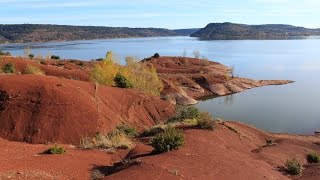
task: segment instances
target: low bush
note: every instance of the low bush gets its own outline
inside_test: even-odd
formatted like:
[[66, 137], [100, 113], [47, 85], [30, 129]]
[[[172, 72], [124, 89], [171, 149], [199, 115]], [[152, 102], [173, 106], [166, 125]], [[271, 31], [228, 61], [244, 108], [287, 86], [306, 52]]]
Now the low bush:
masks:
[[302, 166], [298, 160], [294, 159], [290, 159], [289, 161], [288, 159], [285, 165], [288, 171], [291, 175], [297, 175], [301, 173], [302, 171]]
[[198, 109], [192, 106], [177, 106], [176, 112], [177, 110], [177, 115], [169, 119], [168, 122], [177, 122], [182, 121], [186, 119], [197, 119], [199, 118], [201, 113], [200, 112]]
[[60, 56], [53, 55], [52, 54], [51, 59], [56, 60], [60, 60]]
[[159, 53], [155, 53], [153, 57], [156, 58], [160, 58], [160, 57]]
[[307, 156], [307, 161], [310, 163], [319, 163], [320, 161], [320, 154], [313, 152], [311, 154], [310, 152]]
[[132, 88], [133, 86], [131, 82], [125, 77], [119, 73], [117, 73], [114, 79], [115, 85], [116, 87], [123, 88]]
[[27, 74], [42, 75], [44, 75], [44, 72], [39, 68], [35, 66], [29, 65], [27, 65], [24, 72], [22, 73]]
[[29, 54], [29, 58], [32, 59], [36, 56], [33, 54]]
[[266, 141], [266, 145], [269, 146], [274, 144], [274, 140], [270, 139], [267, 139]]
[[56, 145], [55, 146], [48, 149], [43, 152], [42, 154], [62, 154], [66, 153], [66, 150], [62, 147], [60, 147]]
[[123, 124], [119, 126], [118, 125], [117, 130], [119, 130], [119, 131], [124, 133], [129, 137], [136, 137], [138, 134], [137, 130], [134, 128], [128, 125]]
[[182, 132], [175, 129], [174, 127], [168, 126], [164, 131], [156, 135], [151, 141], [151, 144], [153, 148], [154, 146], [154, 151], [158, 153], [169, 152], [167, 151], [175, 150], [179, 149], [184, 143], [184, 136]]
[[15, 66], [13, 64], [9, 63], [5, 65], [4, 65], [3, 69], [2, 69], [4, 73], [15, 73], [16, 71]]
[[212, 119], [211, 115], [207, 112], [201, 112], [200, 115], [197, 120], [197, 126], [201, 129], [213, 130], [215, 126], [214, 120]]

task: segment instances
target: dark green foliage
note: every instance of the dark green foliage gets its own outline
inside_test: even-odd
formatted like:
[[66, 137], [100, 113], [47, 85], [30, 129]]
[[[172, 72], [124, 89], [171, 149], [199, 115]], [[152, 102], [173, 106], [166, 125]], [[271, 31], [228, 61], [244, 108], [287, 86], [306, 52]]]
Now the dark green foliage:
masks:
[[60, 147], [56, 145], [55, 146], [48, 149], [43, 152], [42, 154], [63, 154], [67, 151], [62, 147]]
[[192, 106], [178, 106], [177, 109], [177, 114], [176, 116], [169, 119], [168, 122], [177, 122], [182, 121], [186, 119], [195, 119], [199, 118], [201, 113], [200, 112], [198, 109]]
[[58, 60], [60, 59], [60, 56], [53, 55], [52, 54], [51, 59]]
[[213, 130], [215, 126], [215, 125], [214, 121], [211, 116], [208, 112], [201, 112], [200, 115], [197, 120], [198, 127], [201, 129]]
[[225, 23], [211, 23], [204, 28], [192, 34], [191, 33], [191, 37], [199, 37], [200, 39], [219, 40], [228, 40], [251, 39], [283, 39], [298, 38], [304, 36], [316, 36], [320, 35], [320, 29], [310, 29], [288, 25], [275, 24], [263, 25], [247, 25], [243, 24]]
[[182, 132], [178, 130], [177, 130], [173, 127], [169, 126], [162, 132], [156, 135], [151, 141], [152, 148], [153, 146], [155, 150], [155, 152], [160, 153], [167, 152], [172, 150], [176, 150], [180, 148], [184, 143], [184, 136]]
[[15, 73], [16, 71], [15, 66], [13, 64], [10, 63], [6, 64], [3, 68], [3, 72], [6, 73]]
[[320, 154], [313, 152], [311, 154], [310, 152], [307, 156], [307, 161], [310, 163], [319, 163], [320, 161]]
[[114, 79], [114, 80], [116, 87], [123, 88], [132, 88], [133, 86], [131, 82], [122, 75], [119, 73], [117, 73]]
[[34, 54], [29, 54], [29, 58], [32, 59], [34, 58]]
[[155, 53], [153, 57], [156, 58], [160, 58], [160, 57], [159, 53]]
[[[29, 24], [21, 24], [19, 25], [0, 25], [0, 41], [5, 42], [39, 42], [52, 41], [59, 40], [57, 41], [66, 40], [64, 41], [72, 40], [99, 39], [137, 37], [174, 36], [179, 35], [175, 32], [167, 29], [155, 28], [138, 28], [116, 27], [87, 26], [79, 26], [57, 25], [51, 25]], [[43, 33], [36, 33], [41, 32]]]
[[95, 59], [95, 61], [104, 61], [104, 58], [97, 58], [99, 59]]
[[288, 171], [291, 175], [296, 175], [300, 174], [302, 170], [302, 166], [298, 160], [294, 159], [290, 159], [289, 161], [288, 159], [285, 165]]
[[117, 129], [121, 132], [122, 132], [128, 136], [129, 137], [136, 137], [138, 134], [137, 130], [134, 128], [128, 125], [123, 124], [117, 127]]

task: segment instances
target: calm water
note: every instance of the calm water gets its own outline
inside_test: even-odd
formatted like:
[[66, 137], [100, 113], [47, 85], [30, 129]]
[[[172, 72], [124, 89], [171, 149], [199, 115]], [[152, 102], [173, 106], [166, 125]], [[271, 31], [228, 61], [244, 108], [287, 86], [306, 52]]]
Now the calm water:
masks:
[[181, 56], [185, 48], [188, 55], [191, 56], [194, 50], [199, 50], [202, 55], [222, 63], [226, 65], [235, 67], [235, 74], [244, 77], [259, 79], [287, 79], [296, 81], [296, 83], [282, 86], [272, 86], [254, 89], [230, 96], [213, 99], [201, 102], [196, 106], [203, 110], [211, 112], [214, 116], [230, 120], [235, 120], [248, 123], [272, 132], [283, 132], [305, 134], [313, 134], [314, 130], [320, 128], [320, 47], [320, 38], [312, 38], [301, 40], [250, 40], [228, 41], [199, 41], [195, 38], [183, 37], [169, 37], [167, 38], [148, 38], [105, 40], [75, 41], [69, 42], [0, 45], [0, 49], [8, 50], [15, 55], [22, 55], [25, 47], [29, 46], [34, 54], [41, 54], [45, 56], [48, 53], [59, 55], [63, 58], [82, 59], [96, 59], [104, 56], [106, 51], [110, 50], [117, 54], [122, 63], [125, 56], [134, 56], [141, 58], [150, 56], [156, 52], [160, 52], [160, 55]]

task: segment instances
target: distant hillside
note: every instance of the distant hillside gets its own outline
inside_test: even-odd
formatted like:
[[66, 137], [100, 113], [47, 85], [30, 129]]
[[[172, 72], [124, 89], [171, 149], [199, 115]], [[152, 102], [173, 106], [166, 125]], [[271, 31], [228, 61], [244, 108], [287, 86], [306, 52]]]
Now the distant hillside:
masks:
[[178, 29], [172, 30], [175, 32], [179, 34], [180, 35], [185, 36], [189, 36], [194, 33], [198, 31], [199, 30], [201, 29], [199, 28], [193, 28], [191, 29]]
[[168, 36], [175, 36], [180, 35], [173, 31], [167, 29], [153, 28], [138, 28], [116, 27], [87, 26], [79, 26], [57, 25], [48, 25], [26, 24], [21, 24], [19, 25], [0, 25], [0, 43], [11, 42], [36, 42], [59, 41], [76, 40], [99, 39], [119, 38], [140, 37], [145, 37]]
[[285, 39], [296, 38], [304, 36], [320, 36], [320, 29], [308, 29], [303, 27], [299, 27], [288, 25], [277, 24], [261, 25], [247, 25], [243, 24], [223, 23], [211, 23], [204, 28], [192, 34], [191, 37], [198, 37], [202, 39], [213, 40], [226, 40], [249, 39]]

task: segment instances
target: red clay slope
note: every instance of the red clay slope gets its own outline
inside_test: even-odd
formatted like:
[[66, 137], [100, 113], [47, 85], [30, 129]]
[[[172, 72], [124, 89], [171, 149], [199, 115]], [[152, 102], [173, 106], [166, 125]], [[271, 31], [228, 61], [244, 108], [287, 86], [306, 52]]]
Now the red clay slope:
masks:
[[81, 137], [93, 136], [98, 132], [109, 132], [121, 123], [127, 123], [141, 130], [158, 122], [166, 119], [174, 114], [174, 106], [168, 102], [162, 100], [158, 98], [140, 93], [134, 90], [126, 89], [120, 89], [111, 87], [99, 86], [89, 82], [78, 81], [46, 76], [24, 75], [0, 75], [0, 136], [8, 140], [23, 141], [31, 143], [40, 143], [53, 142], [79, 144]]
[[[105, 180], [130, 179], [148, 180], [149, 179], [190, 179], [235, 180], [246, 180], [251, 179], [255, 180], [272, 179], [288, 179], [295, 178], [288, 175], [282, 169], [287, 159], [296, 158], [303, 164], [307, 164], [306, 159], [306, 154], [313, 151], [320, 152], [320, 146], [315, 142], [320, 142], [320, 138], [311, 136], [280, 135], [267, 133], [252, 127], [240, 123], [228, 122], [218, 124], [214, 131], [199, 130], [193, 129], [185, 130], [186, 143], [181, 149], [163, 154], [155, 155], [151, 155], [152, 148], [146, 145], [140, 145], [127, 156], [127, 158], [137, 158], [141, 160], [141, 164], [132, 166], [127, 169], [105, 177]], [[315, 179], [320, 178], [318, 171], [315, 166], [313, 171], [307, 168], [300, 179]], [[275, 140], [276, 144], [271, 146], [264, 147], [266, 138]]]

